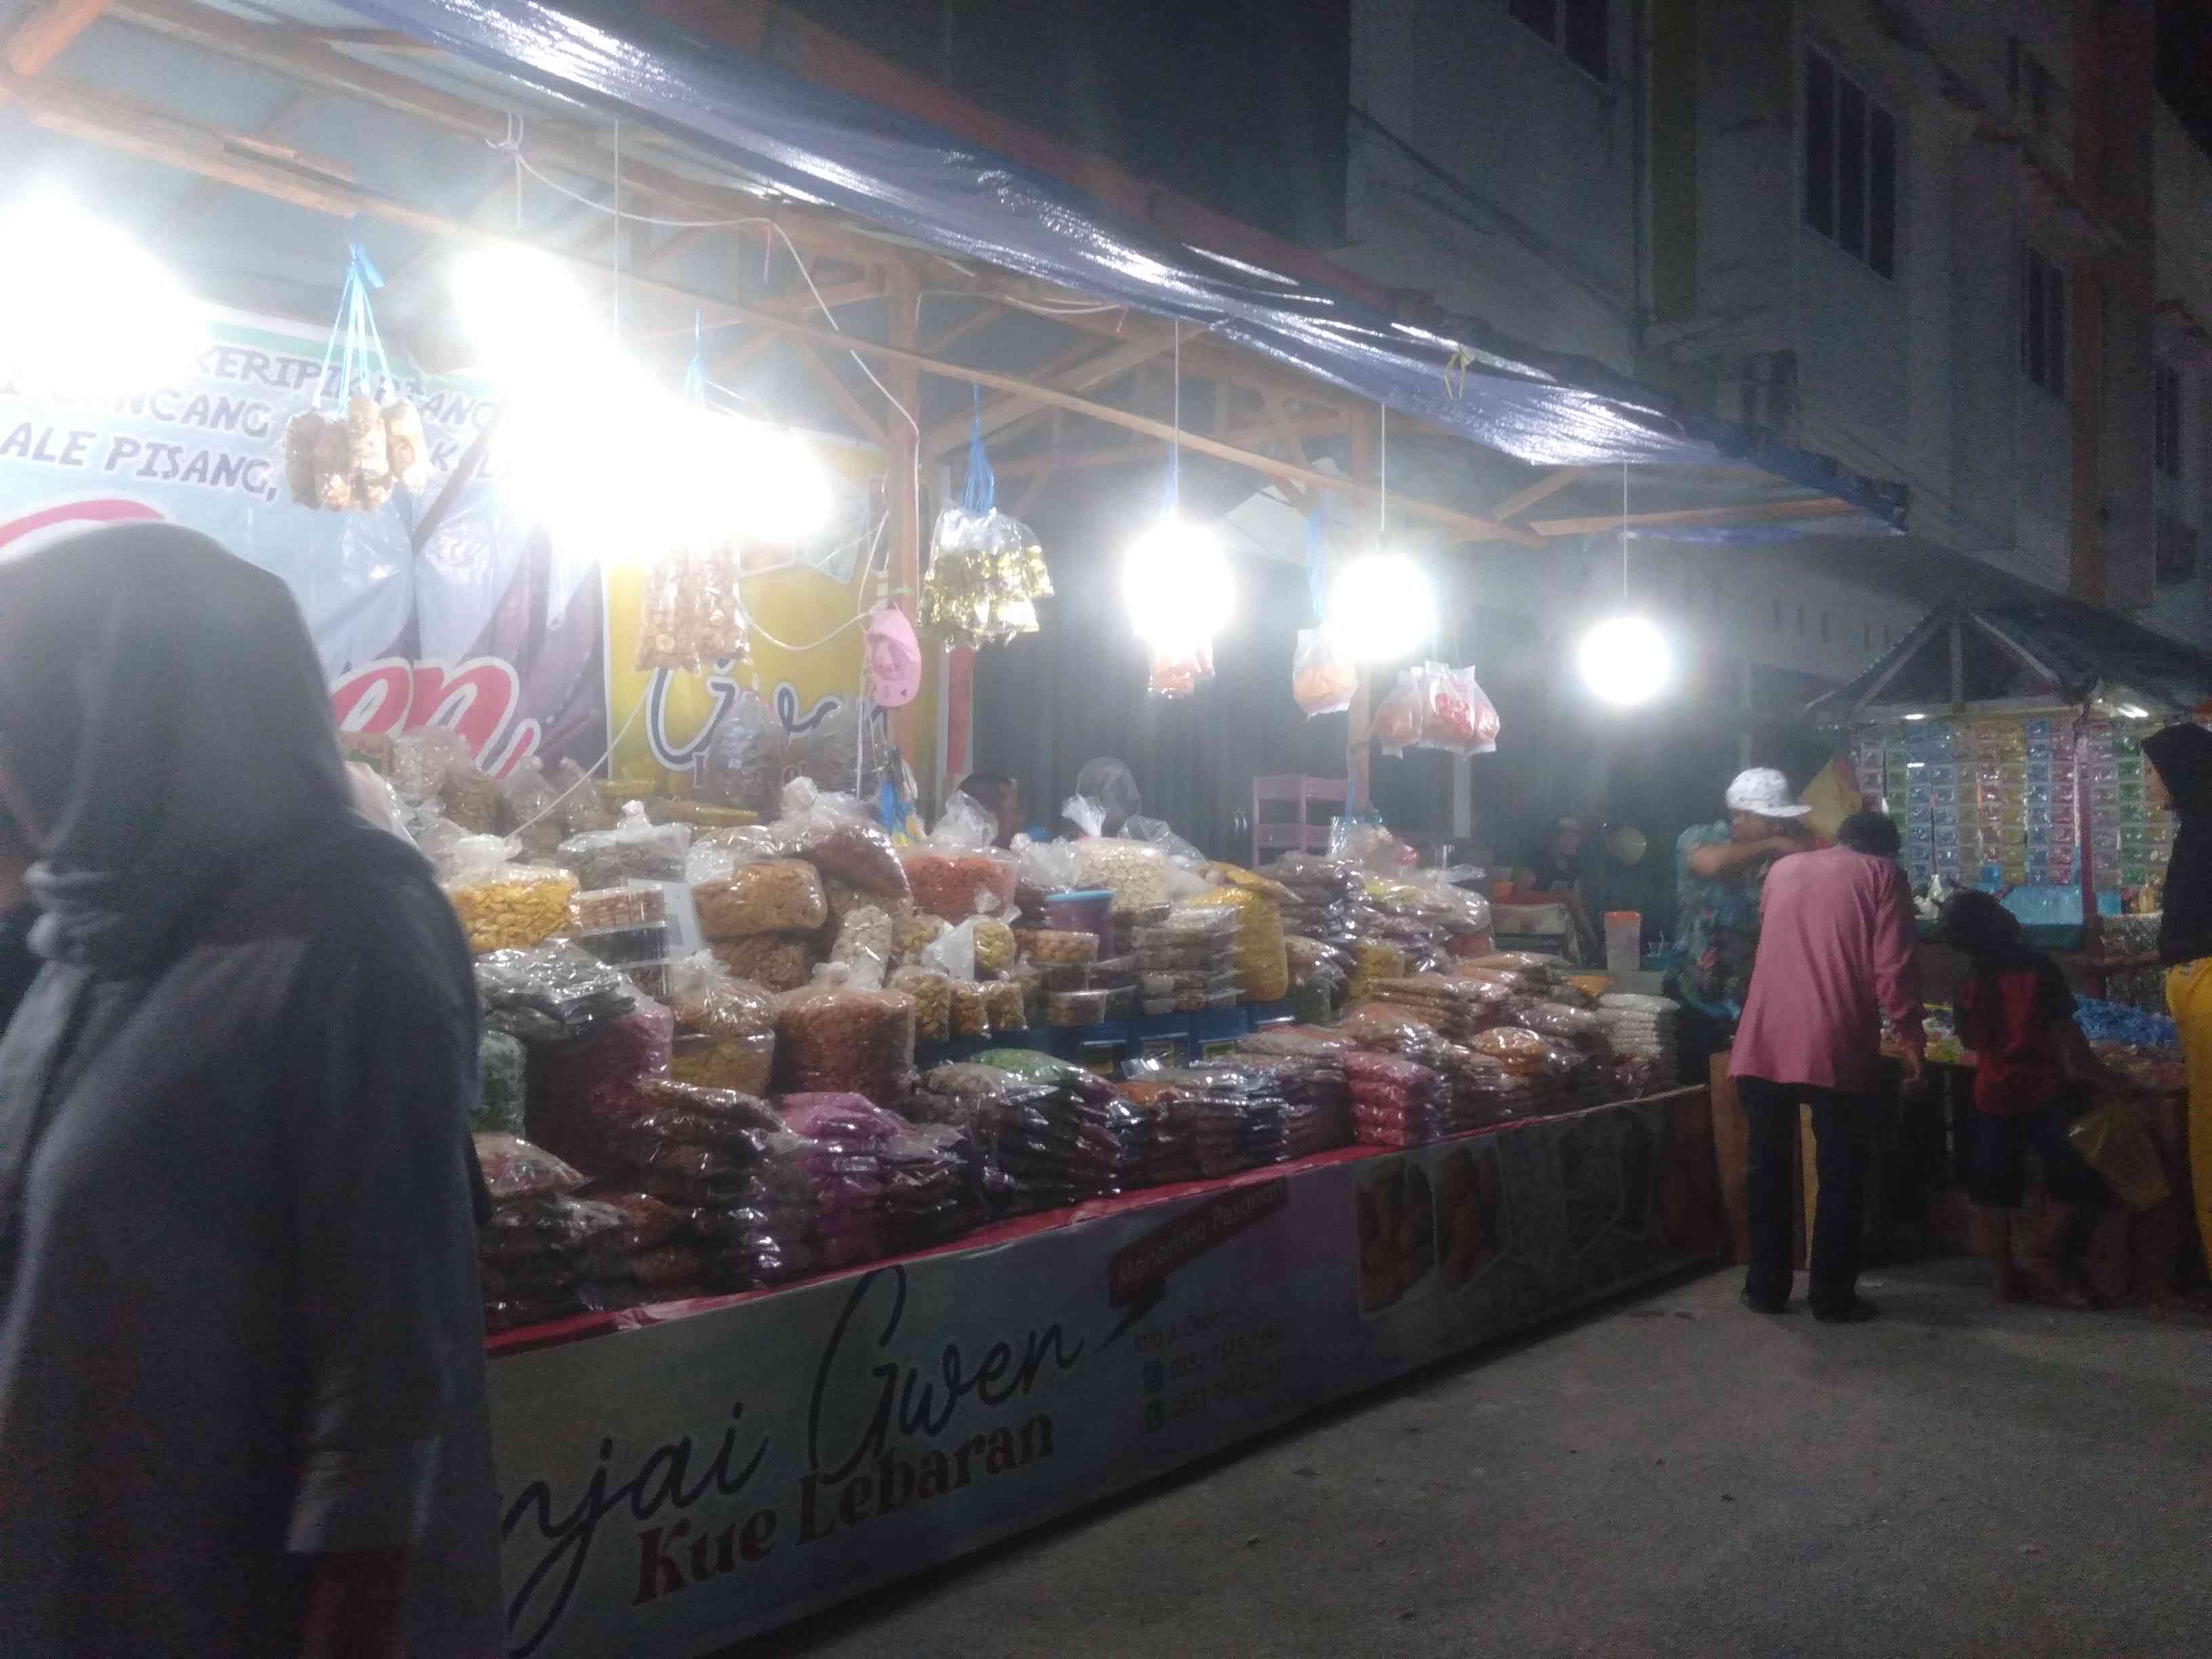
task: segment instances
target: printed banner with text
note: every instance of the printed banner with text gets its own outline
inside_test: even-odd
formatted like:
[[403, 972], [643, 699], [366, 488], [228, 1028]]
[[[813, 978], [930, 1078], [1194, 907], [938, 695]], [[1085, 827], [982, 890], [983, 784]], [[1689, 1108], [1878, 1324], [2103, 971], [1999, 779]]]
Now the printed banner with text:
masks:
[[1705, 1094], [1700, 1091], [1605, 1108], [1395, 1154], [1349, 1152], [1193, 1193], [1112, 1200], [1076, 1222], [494, 1359], [493, 1407], [502, 1493], [511, 1654], [517, 1656], [693, 1656], [1011, 1534], [1440, 1358], [1693, 1261], [1713, 1247]]
[[[728, 696], [728, 684], [703, 676], [629, 672], [641, 572], [613, 559], [604, 596], [599, 549], [559, 546], [506, 495], [492, 468], [471, 481], [418, 551], [415, 532], [452, 469], [496, 412], [486, 387], [462, 378], [416, 375], [395, 363], [399, 386], [420, 407], [432, 447], [433, 483], [419, 499], [400, 490], [376, 512], [328, 512], [294, 505], [285, 492], [280, 445], [285, 422], [332, 382], [322, 333], [304, 325], [224, 312], [190, 373], [154, 390], [95, 400], [25, 394], [0, 384], [0, 558], [88, 525], [156, 520], [193, 527], [286, 581], [302, 608], [331, 684], [335, 713], [345, 729], [398, 734], [439, 723], [459, 730], [484, 768], [501, 775], [529, 754], [595, 763], [608, 751], [611, 732], [629, 732], [616, 769], [643, 775], [656, 760], [680, 768], [702, 747]], [[833, 517], [786, 567], [747, 592], [769, 635], [818, 648], [790, 653], [763, 641], [757, 671], [741, 672], [801, 732], [853, 696], [860, 678], [861, 634], [848, 627], [866, 588], [872, 477], [882, 464], [870, 451], [833, 452]]]

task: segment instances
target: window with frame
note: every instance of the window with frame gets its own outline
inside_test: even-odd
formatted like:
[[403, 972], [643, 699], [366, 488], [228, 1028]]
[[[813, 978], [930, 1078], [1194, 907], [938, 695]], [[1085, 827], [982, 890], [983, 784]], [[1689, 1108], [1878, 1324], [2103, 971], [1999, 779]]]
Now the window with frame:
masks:
[[2068, 359], [2067, 279], [2063, 266], [2023, 242], [2021, 252], [2021, 361], [2022, 372], [2031, 382], [2057, 397], [2065, 397], [2068, 387]]
[[1895, 274], [1898, 151], [1898, 127], [1895, 116], [1818, 48], [1808, 46], [1804, 63], [1803, 220], [1808, 228], [1885, 278]]
[[2158, 472], [2178, 482], [2184, 477], [2184, 403], [2182, 375], [2176, 365], [2159, 361], [2154, 367], [2154, 459]]
[[1610, 0], [1508, 0], [1508, 9], [1514, 18], [1564, 53], [1571, 62], [1601, 82], [1610, 82]]

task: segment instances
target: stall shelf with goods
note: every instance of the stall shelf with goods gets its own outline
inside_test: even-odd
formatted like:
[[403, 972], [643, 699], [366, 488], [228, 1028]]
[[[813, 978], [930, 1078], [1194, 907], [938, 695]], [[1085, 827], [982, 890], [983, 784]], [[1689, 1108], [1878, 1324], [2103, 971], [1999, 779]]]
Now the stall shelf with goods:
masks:
[[1808, 718], [1844, 729], [1838, 750], [1863, 799], [1891, 812], [1904, 841], [1904, 863], [1921, 890], [1973, 887], [2001, 894], [2039, 945], [2083, 954], [2067, 966], [2088, 988], [2155, 1005], [2158, 988], [2143, 975], [2176, 826], [2149, 779], [2141, 742], [2163, 726], [2190, 718], [2212, 687], [2212, 671], [2200, 654], [2075, 604], [1990, 606], [1952, 600], [1935, 608], [1915, 629], [1850, 683], [1808, 706]]

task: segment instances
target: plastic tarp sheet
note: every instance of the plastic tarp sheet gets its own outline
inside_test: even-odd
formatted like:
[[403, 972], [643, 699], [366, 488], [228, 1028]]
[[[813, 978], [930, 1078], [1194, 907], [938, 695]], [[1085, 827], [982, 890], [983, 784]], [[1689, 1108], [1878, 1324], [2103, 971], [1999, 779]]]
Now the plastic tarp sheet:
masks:
[[644, 121], [774, 185], [868, 220], [916, 241], [1206, 328], [1216, 337], [1534, 465], [1703, 464], [1722, 454], [1856, 502], [1887, 526], [1903, 522], [1904, 497], [1807, 453], [1759, 440], [1730, 424], [1670, 413], [1663, 399], [1590, 364], [1604, 391], [1538, 367], [1543, 354], [1508, 355], [1399, 322], [1356, 299], [1177, 242], [1045, 174], [892, 110], [805, 81], [756, 57], [714, 48], [629, 8], [547, 5], [527, 0], [349, 0], [350, 9], [544, 88]]

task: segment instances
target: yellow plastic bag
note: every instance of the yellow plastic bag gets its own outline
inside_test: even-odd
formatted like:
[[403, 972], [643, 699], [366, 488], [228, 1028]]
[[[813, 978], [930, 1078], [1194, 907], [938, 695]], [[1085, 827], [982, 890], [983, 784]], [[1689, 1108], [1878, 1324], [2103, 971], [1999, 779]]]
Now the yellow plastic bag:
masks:
[[2106, 1097], [2068, 1127], [2069, 1138], [2083, 1158], [2131, 1209], [2145, 1211], [2168, 1198], [2172, 1192], [2142, 1104], [2131, 1097], [2116, 1095]]
[[1278, 1001], [1289, 994], [1288, 959], [1277, 893], [1285, 891], [1277, 884], [1233, 866], [1217, 864], [1210, 866], [1211, 872], [1228, 878], [1233, 884], [1211, 889], [1193, 902], [1233, 907], [1237, 918], [1234, 957], [1243, 996], [1250, 1001]]

